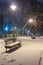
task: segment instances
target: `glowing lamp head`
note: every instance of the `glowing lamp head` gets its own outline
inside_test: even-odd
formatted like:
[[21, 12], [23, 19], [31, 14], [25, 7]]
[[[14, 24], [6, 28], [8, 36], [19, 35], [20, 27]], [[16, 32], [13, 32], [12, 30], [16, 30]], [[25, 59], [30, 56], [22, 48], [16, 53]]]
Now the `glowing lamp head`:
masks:
[[33, 19], [29, 19], [29, 22], [32, 23], [33, 21]]
[[10, 7], [13, 11], [14, 9], [15, 11], [16, 7], [15, 5], [11, 5]]

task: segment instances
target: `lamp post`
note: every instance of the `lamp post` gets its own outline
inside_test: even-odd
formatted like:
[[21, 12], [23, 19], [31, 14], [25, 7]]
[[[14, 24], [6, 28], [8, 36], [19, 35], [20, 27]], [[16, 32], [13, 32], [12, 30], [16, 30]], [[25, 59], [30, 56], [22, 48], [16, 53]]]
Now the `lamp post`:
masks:
[[28, 21], [28, 22], [30, 25], [30, 33], [31, 31], [31, 24], [33, 23], [33, 19], [31, 17]]
[[30, 28], [31, 30], [31, 25], [33, 21], [33, 19], [31, 17], [22, 28], [21, 31], [28, 25], [26, 24], [30, 24]]
[[33, 20], [31, 17], [27, 22], [22, 28], [22, 30], [26, 27], [29, 22], [30, 24], [34, 21]]
[[[13, 12], [14, 12], [15, 11], [17, 7], [16, 7], [13, 3], [10, 7]], [[13, 30], [13, 38], [14, 36], [14, 28]], [[14, 21], [13, 23], [13, 29], [14, 27]], [[13, 13], [13, 17], [14, 17], [14, 13]]]

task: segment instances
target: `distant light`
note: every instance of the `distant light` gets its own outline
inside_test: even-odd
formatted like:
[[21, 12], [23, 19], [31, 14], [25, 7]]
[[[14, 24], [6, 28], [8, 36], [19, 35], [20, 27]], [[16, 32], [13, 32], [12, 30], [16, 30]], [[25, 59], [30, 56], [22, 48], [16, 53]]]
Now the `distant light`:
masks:
[[12, 10], [15, 10], [16, 8], [16, 6], [14, 5], [12, 5], [10, 6]]
[[15, 25], [14, 29], [16, 30], [17, 27]]
[[5, 30], [7, 31], [8, 29], [6, 26]]
[[32, 21], [33, 23], [33, 19], [29, 19], [30, 24]]
[[9, 27], [7, 26], [5, 26], [4, 31], [8, 32], [9, 31]]

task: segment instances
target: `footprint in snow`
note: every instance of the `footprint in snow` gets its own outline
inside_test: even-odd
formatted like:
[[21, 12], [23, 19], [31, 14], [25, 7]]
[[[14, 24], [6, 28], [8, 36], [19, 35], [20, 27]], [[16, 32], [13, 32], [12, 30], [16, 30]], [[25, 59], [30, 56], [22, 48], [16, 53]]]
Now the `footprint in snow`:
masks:
[[4, 54], [4, 52], [0, 53], [3, 54]]
[[14, 59], [10, 60], [6, 63], [14, 62]]
[[0, 64], [3, 65], [5, 64]]
[[18, 65], [23, 65], [21, 63]]
[[5, 58], [1, 60], [7, 60]]
[[6, 56], [8, 56], [7, 54]]

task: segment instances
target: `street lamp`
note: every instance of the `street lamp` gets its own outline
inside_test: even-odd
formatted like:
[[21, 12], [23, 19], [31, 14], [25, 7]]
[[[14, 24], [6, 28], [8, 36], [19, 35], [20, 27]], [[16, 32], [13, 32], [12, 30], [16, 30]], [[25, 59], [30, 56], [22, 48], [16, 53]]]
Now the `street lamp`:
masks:
[[21, 31], [26, 27], [28, 23], [30, 24], [30, 28], [31, 30], [31, 25], [34, 20], [31, 18], [30, 18], [22, 28]]
[[32, 23], [34, 21], [32, 20], [34, 19], [30, 18], [23, 27], [22, 30], [26, 27], [28, 23]]
[[33, 21], [34, 21], [31, 17], [28, 21], [28, 22], [30, 25], [30, 33], [31, 31], [31, 26], [33, 25]]
[[[13, 3], [10, 7], [13, 12], [15, 11], [17, 7], [16, 7]], [[13, 38], [14, 36], [14, 21], [13, 23]], [[14, 13], [13, 16], [14, 18]]]
[[33, 21], [33, 19], [31, 17], [28, 22], [32, 23]]
[[16, 11], [16, 6], [14, 4], [9, 7], [14, 11], [15, 9]]

